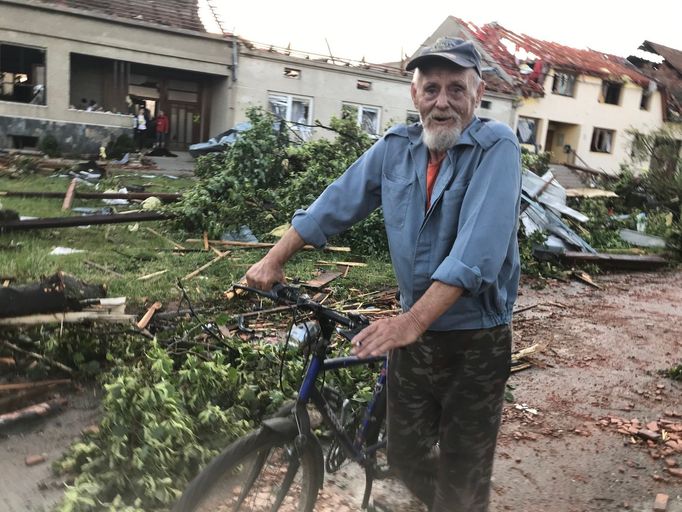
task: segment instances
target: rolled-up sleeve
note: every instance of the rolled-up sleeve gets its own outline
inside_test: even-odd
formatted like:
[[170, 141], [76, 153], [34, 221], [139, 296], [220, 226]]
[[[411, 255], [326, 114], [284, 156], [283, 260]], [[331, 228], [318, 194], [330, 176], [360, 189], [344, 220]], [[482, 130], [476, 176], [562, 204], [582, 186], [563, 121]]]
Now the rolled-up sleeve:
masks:
[[343, 175], [326, 188], [322, 194], [306, 210], [297, 210], [292, 219], [292, 225], [306, 243], [319, 247], [325, 244], [328, 238], [343, 231], [369, 215], [381, 202], [381, 180], [383, 156], [385, 151], [385, 142], [382, 138], [345, 171]]
[[501, 139], [486, 151], [471, 179], [461, 205], [457, 235], [450, 254], [443, 260], [432, 275], [432, 279], [464, 289], [466, 294], [477, 295], [497, 281], [501, 269], [506, 259], [519, 258], [511, 252], [516, 250], [516, 244], [511, 244], [512, 238], [516, 236], [518, 221], [521, 185], [520, 154], [518, 146], [513, 140]]

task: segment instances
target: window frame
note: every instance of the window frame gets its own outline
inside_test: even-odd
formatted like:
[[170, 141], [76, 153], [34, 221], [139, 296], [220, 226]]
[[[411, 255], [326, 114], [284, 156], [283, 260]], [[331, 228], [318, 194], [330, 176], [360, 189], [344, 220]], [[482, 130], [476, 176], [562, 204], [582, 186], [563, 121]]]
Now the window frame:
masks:
[[[7, 41], [0, 41], [0, 52], [2, 46], [12, 47], [19, 50], [23, 49], [42, 53], [42, 63], [38, 64], [34, 63], [30, 65], [30, 69], [24, 66], [22, 70], [16, 72], [3, 69], [1, 60], [0, 63], [0, 101], [11, 103], [24, 104], [28, 104], [38, 106], [47, 106], [47, 81], [48, 77], [47, 66], [47, 48], [28, 44], [19, 44]], [[25, 87], [32, 86], [32, 97], [27, 101], [22, 101], [15, 98], [3, 98], [5, 89], [5, 84], [7, 84], [7, 90], [11, 87], [12, 92], [6, 96], [16, 96], [15, 87], [20, 84]], [[16, 77], [25, 76], [27, 80], [17, 82]], [[11, 75], [11, 82], [5, 80], [5, 75]], [[42, 83], [36, 81], [38, 75], [42, 75]], [[36, 89], [37, 86], [42, 86], [42, 89]], [[38, 72], [39, 67], [42, 71]]]
[[[341, 107], [341, 113], [343, 118], [346, 107], [356, 109], [357, 113], [356, 118], [356, 122], [361, 128], [365, 132], [372, 136], [379, 136], [381, 131], [381, 114], [382, 108], [377, 106], [368, 105], [343, 101]], [[363, 125], [364, 115], [364, 111], [374, 111], [376, 115], [375, 131], [373, 132], [366, 130]]]
[[[599, 102], [605, 104], [620, 106], [621, 102], [623, 94], [623, 83], [614, 81], [606, 80], [602, 80], [601, 93], [600, 92]], [[617, 88], [617, 101], [608, 101], [609, 97], [613, 95], [613, 89]]]
[[[568, 97], [575, 97], [575, 92], [578, 74], [567, 71], [559, 71], [555, 70], [552, 86], [552, 93], [558, 95]], [[561, 92], [561, 91], [570, 86], [570, 92]], [[567, 83], [562, 85], [560, 81], [565, 78]]]
[[[307, 102], [308, 110], [304, 125], [312, 125], [313, 114], [314, 98], [305, 96], [274, 91], [268, 91], [267, 96], [267, 110], [285, 122], [294, 131], [300, 135], [303, 140], [308, 140], [312, 134], [313, 127], [309, 126], [301, 126], [302, 121], [292, 119], [294, 112], [293, 106], [295, 102]], [[283, 117], [276, 112], [272, 107], [272, 98], [286, 99], [286, 115]]]
[[[525, 116], [519, 116], [517, 122], [515, 133], [520, 144], [535, 145], [537, 144], [537, 139], [539, 119], [531, 117]], [[532, 126], [532, 133], [527, 141], [522, 140], [519, 133], [519, 127], [521, 123], [526, 121], [531, 122]]]
[[[612, 154], [614, 150], [615, 140], [616, 131], [608, 128], [593, 127], [593, 131], [590, 146], [590, 151], [595, 153]], [[609, 139], [605, 142], [608, 145], [608, 149], [601, 149], [600, 147], [604, 142], [598, 140], [599, 135], [603, 133], [609, 135]]]

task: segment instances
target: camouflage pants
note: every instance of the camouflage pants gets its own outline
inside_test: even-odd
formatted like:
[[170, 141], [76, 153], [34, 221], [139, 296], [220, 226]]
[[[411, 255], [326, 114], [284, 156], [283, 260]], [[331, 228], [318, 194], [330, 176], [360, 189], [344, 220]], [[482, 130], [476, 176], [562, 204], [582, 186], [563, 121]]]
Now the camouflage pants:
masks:
[[389, 357], [388, 386], [388, 460], [410, 490], [434, 512], [485, 512], [488, 508], [495, 445], [501, 418], [505, 384], [510, 372], [511, 342], [511, 326], [504, 325], [489, 329], [440, 332], [426, 332], [416, 343], [392, 351]]

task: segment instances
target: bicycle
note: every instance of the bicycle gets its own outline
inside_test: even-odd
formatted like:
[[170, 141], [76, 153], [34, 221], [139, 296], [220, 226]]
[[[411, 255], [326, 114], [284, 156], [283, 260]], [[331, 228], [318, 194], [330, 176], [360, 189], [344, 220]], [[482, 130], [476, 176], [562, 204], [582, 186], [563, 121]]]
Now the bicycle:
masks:
[[[384, 423], [386, 411], [385, 383], [386, 379], [386, 358], [382, 356], [363, 359], [352, 357], [328, 358], [332, 336], [336, 331], [348, 340], [370, 323], [364, 316], [350, 314], [346, 316], [310, 299], [294, 287], [278, 284], [269, 292], [238, 285], [234, 287], [252, 292], [302, 311], [309, 311], [320, 329], [307, 328], [301, 346], [310, 356], [296, 400], [284, 406], [272, 417], [263, 421], [258, 429], [237, 440], [211, 461], [188, 486], [173, 509], [174, 512], [213, 511], [255, 511], [312, 512], [326, 472], [334, 473], [347, 458], [359, 464], [365, 469], [365, 488], [361, 507], [367, 509], [374, 479], [388, 476], [388, 471], [378, 465], [376, 453], [386, 445]], [[340, 404], [339, 396], [320, 384], [324, 371], [382, 362], [373, 395], [360, 419], [347, 417], [348, 401]], [[321, 442], [314, 433], [308, 409], [309, 402], [317, 411], [333, 436], [325, 462]]]

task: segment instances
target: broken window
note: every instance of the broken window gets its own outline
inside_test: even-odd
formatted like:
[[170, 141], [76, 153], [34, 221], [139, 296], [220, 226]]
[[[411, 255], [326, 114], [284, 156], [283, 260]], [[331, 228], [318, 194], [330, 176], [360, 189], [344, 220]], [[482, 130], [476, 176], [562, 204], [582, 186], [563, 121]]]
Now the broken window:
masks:
[[620, 105], [620, 99], [622, 84], [617, 82], [603, 81], [602, 86], [600, 101], [604, 103], [616, 105]]
[[372, 87], [372, 83], [370, 81], [362, 80], [357, 80], [357, 84], [356, 85], [357, 89], [369, 91]]
[[640, 102], [640, 109], [648, 111], [650, 108], [651, 99], [652, 95], [652, 90], [651, 92], [650, 88], [646, 88], [642, 90], [642, 94]]
[[45, 50], [36, 48], [0, 43], [0, 100], [6, 101], [44, 105], [46, 100], [45, 65]]
[[532, 118], [523, 117], [519, 117], [516, 133], [518, 139], [521, 144], [535, 144], [536, 138], [537, 120]]
[[482, 100], [480, 104], [480, 108], [483, 109], [489, 110], [492, 106], [492, 102], [488, 100]]
[[378, 135], [379, 131], [379, 109], [376, 107], [344, 103], [342, 106], [342, 117], [345, 119], [355, 119], [362, 130], [371, 135]]
[[301, 74], [301, 70], [299, 69], [289, 67], [285, 67], [284, 70], [284, 75], [286, 78], [299, 79]]
[[305, 140], [309, 139], [312, 133], [312, 115], [312, 99], [308, 98], [276, 93], [270, 93], [268, 99], [268, 107], [269, 111], [282, 120], [288, 122], [294, 131]]
[[594, 128], [592, 137], [591, 146], [590, 150], [594, 152], [610, 153], [612, 152], [613, 140], [615, 132], [611, 130], [599, 128]]
[[420, 122], [420, 116], [418, 112], [414, 111], [408, 111], [406, 115], [406, 124], [412, 124]]
[[552, 89], [552, 93], [567, 96], [574, 96], [574, 88], [576, 80], [576, 75], [572, 73], [563, 72], [555, 71]]

